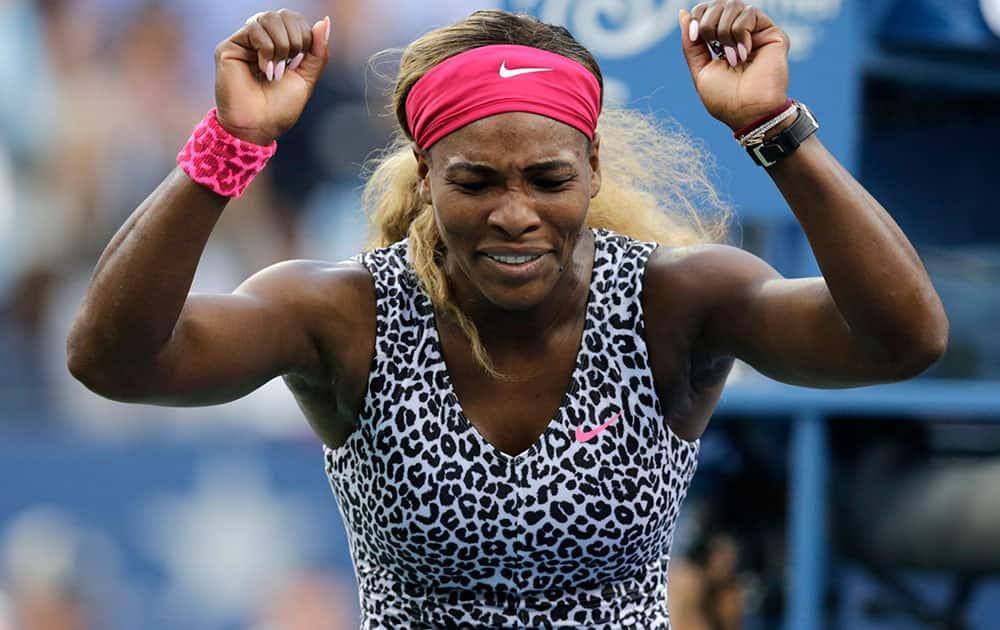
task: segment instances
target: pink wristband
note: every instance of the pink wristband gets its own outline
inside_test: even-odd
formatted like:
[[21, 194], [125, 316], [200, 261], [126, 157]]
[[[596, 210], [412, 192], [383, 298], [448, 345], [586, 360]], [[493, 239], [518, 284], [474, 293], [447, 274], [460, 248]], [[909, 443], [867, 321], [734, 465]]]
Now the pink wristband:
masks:
[[238, 197], [243, 193], [252, 180], [264, 167], [276, 151], [276, 140], [267, 146], [258, 145], [235, 137], [223, 128], [217, 120], [217, 109], [213, 107], [195, 129], [182, 151], [177, 155], [177, 163], [194, 181], [223, 196]]

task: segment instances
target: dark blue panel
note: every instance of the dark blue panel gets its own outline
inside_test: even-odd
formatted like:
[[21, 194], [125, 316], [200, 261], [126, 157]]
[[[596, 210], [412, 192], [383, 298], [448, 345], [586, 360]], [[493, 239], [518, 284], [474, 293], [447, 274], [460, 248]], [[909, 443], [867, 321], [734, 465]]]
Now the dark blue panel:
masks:
[[935, 49], [954, 49], [972, 52], [991, 52], [1000, 54], [1000, 38], [989, 29], [979, 0], [894, 0], [879, 21], [876, 30], [878, 44], [891, 48], [910, 48], [924, 52]]
[[870, 83], [867, 89], [861, 169], [865, 185], [890, 211], [914, 243], [925, 245], [950, 245], [1000, 241], [1000, 217], [996, 211], [995, 179], [1000, 161], [996, 155], [1000, 137], [1000, 97], [994, 94], [974, 93], [879, 80]]

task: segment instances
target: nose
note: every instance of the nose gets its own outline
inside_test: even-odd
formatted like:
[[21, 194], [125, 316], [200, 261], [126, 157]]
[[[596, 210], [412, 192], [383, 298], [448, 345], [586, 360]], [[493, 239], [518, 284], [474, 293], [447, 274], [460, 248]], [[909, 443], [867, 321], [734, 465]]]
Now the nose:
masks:
[[538, 229], [540, 226], [541, 220], [537, 212], [532, 198], [520, 190], [508, 190], [503, 195], [497, 207], [489, 214], [488, 221], [490, 227], [498, 229], [510, 238], [514, 239]]

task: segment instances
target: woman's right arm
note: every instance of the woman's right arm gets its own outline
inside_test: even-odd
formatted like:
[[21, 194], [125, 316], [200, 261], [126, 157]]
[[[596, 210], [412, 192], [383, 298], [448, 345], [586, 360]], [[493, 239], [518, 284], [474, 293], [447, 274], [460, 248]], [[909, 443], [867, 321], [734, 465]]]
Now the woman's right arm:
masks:
[[[175, 169], [129, 218], [102, 254], [67, 340], [69, 370], [98, 394], [121, 400], [181, 405], [218, 403], [240, 397], [277, 375], [294, 373], [309, 379], [325, 379], [336, 366], [327, 365], [321, 349], [318, 312], [336, 316], [338, 304], [344, 305], [346, 320], [358, 320], [357, 306], [370, 289], [360, 268], [301, 261], [278, 264], [253, 276], [230, 295], [187, 295], [207, 239], [229, 200], [194, 182], [182, 169]], [[216, 49], [216, 96], [219, 123], [236, 137], [265, 145], [295, 124], [327, 60], [328, 19], [310, 26], [301, 15], [283, 11], [259, 14]], [[282, 76], [274, 70], [274, 61], [298, 58], [299, 63]]]

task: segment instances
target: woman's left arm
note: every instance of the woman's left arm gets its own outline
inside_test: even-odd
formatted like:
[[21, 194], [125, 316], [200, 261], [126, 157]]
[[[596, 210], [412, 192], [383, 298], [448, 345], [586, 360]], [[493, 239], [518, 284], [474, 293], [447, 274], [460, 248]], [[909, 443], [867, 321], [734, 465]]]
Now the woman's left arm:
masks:
[[[699, 288], [707, 298], [703, 334], [712, 354], [733, 354], [781, 380], [819, 386], [850, 385], [907, 378], [924, 370], [945, 351], [949, 324], [940, 301], [916, 252], [888, 213], [812, 135], [792, 154], [766, 169], [798, 219], [812, 247], [823, 277], [787, 280], [752, 255], [730, 248], [708, 248], [690, 255], [681, 267], [706, 271], [712, 279]], [[740, 1], [716, 1], [697, 5], [690, 15], [682, 11], [681, 20], [685, 54], [698, 92], [710, 113], [735, 130], [780, 108], [788, 96], [787, 35], [759, 10]], [[727, 50], [714, 60], [705, 41], [719, 41]]]
[[825, 148], [816, 136], [812, 136], [786, 159], [767, 169], [804, 230], [833, 300], [856, 340], [877, 356], [900, 364], [915, 363], [920, 372], [943, 354], [947, 343], [948, 323], [943, 307], [919, 257], [903, 232], [888, 213]]

